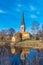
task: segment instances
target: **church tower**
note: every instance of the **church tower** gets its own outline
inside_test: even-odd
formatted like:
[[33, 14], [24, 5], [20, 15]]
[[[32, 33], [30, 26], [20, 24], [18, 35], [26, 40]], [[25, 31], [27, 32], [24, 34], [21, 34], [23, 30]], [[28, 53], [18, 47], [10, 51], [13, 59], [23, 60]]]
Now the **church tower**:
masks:
[[24, 16], [24, 12], [22, 12], [22, 20], [20, 30], [21, 32], [25, 32], [25, 27]]

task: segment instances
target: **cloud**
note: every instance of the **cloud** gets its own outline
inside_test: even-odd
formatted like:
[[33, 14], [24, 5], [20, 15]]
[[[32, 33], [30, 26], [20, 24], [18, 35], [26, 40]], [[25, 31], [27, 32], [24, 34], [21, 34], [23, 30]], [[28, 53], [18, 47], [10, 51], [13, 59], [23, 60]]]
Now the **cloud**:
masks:
[[20, 7], [22, 7], [22, 4], [18, 4], [16, 10], [18, 12], [20, 12]]
[[30, 9], [34, 11], [35, 10], [37, 9], [32, 5], [30, 5]]
[[18, 8], [15, 10], [18, 12], [20, 12], [20, 9]]
[[40, 14], [39, 10], [38, 12], [37, 10], [37, 14]]
[[5, 13], [5, 11], [1, 10], [0, 9], [0, 13]]
[[33, 18], [37, 18], [37, 16], [36, 15], [32, 15], [29, 17]]
[[23, 5], [19, 4], [18, 3], [18, 7], [21, 7]]

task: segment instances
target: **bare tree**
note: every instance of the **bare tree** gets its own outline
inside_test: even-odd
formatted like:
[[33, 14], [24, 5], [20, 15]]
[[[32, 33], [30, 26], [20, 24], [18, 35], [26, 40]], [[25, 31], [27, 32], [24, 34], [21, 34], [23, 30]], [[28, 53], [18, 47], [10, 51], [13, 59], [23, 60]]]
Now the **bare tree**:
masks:
[[16, 31], [12, 28], [11, 28], [7, 30], [9, 31], [8, 32], [9, 36], [11, 36], [12, 37], [15, 32]]
[[41, 28], [42, 32], [43, 34], [43, 24]]
[[39, 34], [39, 37], [42, 41], [43, 39], [43, 25], [42, 25], [40, 30], [38, 34]]
[[7, 31], [6, 30], [2, 30], [0, 33], [0, 39], [3, 41], [7, 40], [6, 39]]
[[11, 38], [15, 32], [16, 31], [12, 28], [11, 28], [7, 30], [1, 30], [0, 33], [0, 41], [10, 41], [11, 39]]
[[0, 33], [2, 35], [6, 35], [7, 33], [7, 31], [6, 30], [2, 30]]
[[39, 23], [36, 21], [35, 20], [32, 24], [32, 29], [31, 27], [32, 33], [33, 35], [36, 40], [36, 35], [39, 29]]

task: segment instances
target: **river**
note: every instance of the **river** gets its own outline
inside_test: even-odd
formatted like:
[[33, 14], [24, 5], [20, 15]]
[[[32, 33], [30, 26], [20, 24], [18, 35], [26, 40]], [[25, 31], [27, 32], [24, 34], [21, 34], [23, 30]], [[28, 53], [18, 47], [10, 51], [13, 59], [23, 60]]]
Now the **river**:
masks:
[[[11, 55], [11, 53], [8, 49], [7, 50], [4, 46], [0, 52], [0, 65], [23, 65], [23, 63], [21, 59], [20, 54], [17, 54]], [[29, 54], [25, 57], [25, 65], [43, 65], [43, 52], [38, 50], [35, 50], [31, 49]]]

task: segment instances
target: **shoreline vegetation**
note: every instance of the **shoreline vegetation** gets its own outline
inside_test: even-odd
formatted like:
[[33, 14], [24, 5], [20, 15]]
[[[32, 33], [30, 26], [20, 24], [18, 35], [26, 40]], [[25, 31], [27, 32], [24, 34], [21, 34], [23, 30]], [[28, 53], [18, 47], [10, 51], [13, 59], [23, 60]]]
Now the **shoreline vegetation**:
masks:
[[4, 40], [4, 42], [0, 42], [0, 47], [3, 46], [7, 46], [11, 47], [11, 43], [14, 43], [13, 47], [16, 47], [27, 48], [39, 49], [43, 49], [43, 41], [37, 40], [26, 40], [24, 41], [19, 42], [15, 43], [10, 41], [5, 42]]

